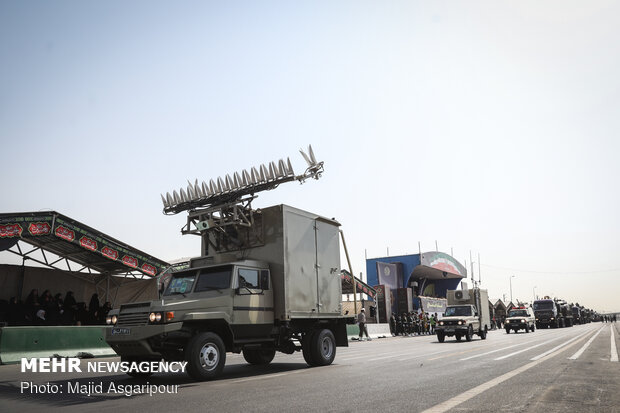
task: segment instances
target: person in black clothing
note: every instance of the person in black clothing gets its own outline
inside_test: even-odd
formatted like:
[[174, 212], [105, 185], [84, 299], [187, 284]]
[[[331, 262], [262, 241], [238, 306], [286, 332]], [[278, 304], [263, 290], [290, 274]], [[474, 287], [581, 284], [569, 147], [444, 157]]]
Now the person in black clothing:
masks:
[[68, 291], [65, 296], [63, 303], [63, 307], [62, 324], [65, 325], [73, 325], [75, 322], [75, 316], [77, 309], [77, 304], [72, 291]]
[[396, 324], [396, 320], [393, 313], [392, 315], [391, 313], [389, 324], [390, 328], [390, 332], [392, 336], [393, 336], [397, 335]]
[[35, 321], [36, 314], [39, 308], [39, 295], [37, 289], [32, 289], [28, 296], [27, 296], [26, 300], [24, 304], [25, 308], [25, 313], [26, 323], [30, 324]]
[[89, 317], [88, 324], [92, 325], [97, 324], [99, 315], [100, 306], [99, 302], [98, 295], [99, 294], [95, 293], [91, 296], [91, 299], [88, 308]]
[[106, 301], [102, 307], [100, 308], [99, 313], [98, 324], [106, 324], [106, 318], [108, 313], [112, 308], [110, 302]]

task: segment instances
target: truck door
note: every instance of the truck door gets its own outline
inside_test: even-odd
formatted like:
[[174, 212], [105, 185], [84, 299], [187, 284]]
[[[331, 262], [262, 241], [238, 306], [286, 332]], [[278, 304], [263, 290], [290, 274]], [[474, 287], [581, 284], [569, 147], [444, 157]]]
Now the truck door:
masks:
[[339, 272], [340, 259], [339, 238], [339, 233], [338, 228], [333, 222], [324, 220], [320, 218], [315, 221], [316, 247], [316, 258], [317, 300], [318, 312], [323, 313], [340, 314], [341, 304], [341, 280]]
[[269, 270], [264, 269], [235, 266], [235, 280], [233, 285], [235, 289], [233, 308], [232, 328], [236, 338], [258, 337], [269, 336], [274, 320], [273, 292], [270, 283]]

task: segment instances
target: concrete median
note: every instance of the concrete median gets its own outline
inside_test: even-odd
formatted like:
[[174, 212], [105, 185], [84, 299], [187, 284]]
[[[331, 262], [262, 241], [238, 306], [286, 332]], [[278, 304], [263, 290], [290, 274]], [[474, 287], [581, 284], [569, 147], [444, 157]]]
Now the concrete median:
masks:
[[79, 352], [96, 357], [111, 356], [117, 354], [105, 343], [104, 326], [41, 326], [39, 327], [6, 327], [0, 328], [0, 364], [10, 364], [19, 363], [21, 358], [51, 357], [58, 355], [64, 357], [77, 357]]
[[[366, 324], [369, 336], [372, 338], [387, 337], [391, 337], [389, 326], [390, 325], [386, 323], [380, 324], [372, 323], [374, 324]], [[355, 324], [356, 325], [347, 325], [347, 335], [350, 340], [359, 338], [359, 325]]]

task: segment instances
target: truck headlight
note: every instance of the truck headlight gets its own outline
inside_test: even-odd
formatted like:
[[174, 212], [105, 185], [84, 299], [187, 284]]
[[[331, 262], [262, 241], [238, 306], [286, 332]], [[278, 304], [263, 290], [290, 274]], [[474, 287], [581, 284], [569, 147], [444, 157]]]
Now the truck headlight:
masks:
[[554, 320], [554, 317], [549, 318], [552, 320]]
[[444, 325], [444, 322], [443, 321], [439, 321], [439, 325], [442, 326]]
[[506, 320], [505, 322], [506, 324], [510, 324], [510, 320]]
[[458, 322], [457, 320], [457, 325], [462, 325], [463, 323], [460, 319]]
[[162, 317], [161, 313], [155, 313], [153, 312], [149, 314], [149, 320], [152, 324], [153, 323], [161, 321]]
[[116, 324], [118, 319], [116, 315], [113, 315], [111, 318], [111, 322], [112, 324]]
[[525, 323], [527, 321], [525, 319], [521, 319], [521, 323]]
[[112, 318], [109, 316], [107, 316], [106, 319], [106, 324], [108, 324], [108, 325], [112, 323]]

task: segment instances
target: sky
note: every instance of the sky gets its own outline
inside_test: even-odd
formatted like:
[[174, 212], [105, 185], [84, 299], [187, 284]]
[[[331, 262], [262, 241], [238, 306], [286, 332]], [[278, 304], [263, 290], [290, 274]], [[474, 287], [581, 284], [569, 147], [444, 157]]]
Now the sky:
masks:
[[[396, 1], [164, 1], [101, 2], [1, 0], [0, 5], [0, 212], [56, 210], [159, 258], [169, 260], [199, 255], [199, 237], [180, 236], [186, 215], [163, 216], [160, 194], [186, 186], [188, 179], [203, 181], [289, 156], [297, 174], [306, 166], [298, 150], [311, 144], [318, 159], [326, 164], [321, 180], [287, 185], [260, 194], [253, 206], [263, 207], [283, 203], [339, 220], [342, 224], [355, 275], [365, 272], [365, 258], [407, 254], [438, 249], [471, 266], [470, 251], [474, 259], [474, 271], [491, 298], [512, 298], [530, 302], [535, 295], [553, 295], [601, 311], [620, 311], [620, 184], [620, 134], [620, 3], [613, 1], [481, 1], [459, 2]], [[15, 259], [0, 252], [0, 264]]]

